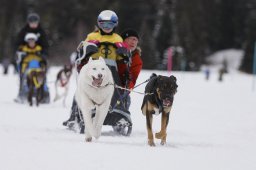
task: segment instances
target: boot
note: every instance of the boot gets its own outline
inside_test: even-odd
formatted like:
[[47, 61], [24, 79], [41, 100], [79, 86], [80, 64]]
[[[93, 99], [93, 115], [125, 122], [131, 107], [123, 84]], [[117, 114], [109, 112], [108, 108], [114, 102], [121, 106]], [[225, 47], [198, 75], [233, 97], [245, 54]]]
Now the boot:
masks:
[[74, 122], [76, 118], [75, 112], [71, 112], [71, 114], [68, 120], [64, 121], [63, 124], [65, 126], [69, 126], [67, 125], [71, 122]]
[[64, 127], [65, 126], [69, 126], [67, 125], [71, 122], [74, 122], [76, 119], [78, 113], [76, 112], [78, 112], [78, 108], [77, 104], [75, 100], [75, 98], [73, 98], [72, 106], [71, 109], [71, 113], [69, 119], [63, 122]]

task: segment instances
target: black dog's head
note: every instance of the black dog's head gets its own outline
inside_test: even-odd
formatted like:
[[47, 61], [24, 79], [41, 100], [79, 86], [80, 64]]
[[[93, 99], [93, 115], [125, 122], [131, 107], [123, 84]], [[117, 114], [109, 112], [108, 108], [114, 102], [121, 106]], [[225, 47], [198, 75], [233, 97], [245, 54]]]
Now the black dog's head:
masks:
[[174, 96], [177, 91], [177, 88], [178, 86], [176, 82], [176, 77], [172, 76], [168, 77], [159, 75], [156, 80], [155, 86], [156, 88], [156, 92], [158, 96], [158, 98], [162, 101], [163, 107], [168, 107], [172, 106]]

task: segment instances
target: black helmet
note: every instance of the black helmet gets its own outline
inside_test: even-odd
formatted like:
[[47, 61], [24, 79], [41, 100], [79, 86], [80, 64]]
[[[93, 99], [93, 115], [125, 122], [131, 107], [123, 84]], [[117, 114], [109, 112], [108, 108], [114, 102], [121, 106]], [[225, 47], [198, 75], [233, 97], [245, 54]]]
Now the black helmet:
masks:
[[29, 14], [28, 14], [27, 18], [27, 22], [30, 23], [35, 23], [35, 22], [39, 23], [40, 21], [40, 16], [36, 13], [31, 13]]

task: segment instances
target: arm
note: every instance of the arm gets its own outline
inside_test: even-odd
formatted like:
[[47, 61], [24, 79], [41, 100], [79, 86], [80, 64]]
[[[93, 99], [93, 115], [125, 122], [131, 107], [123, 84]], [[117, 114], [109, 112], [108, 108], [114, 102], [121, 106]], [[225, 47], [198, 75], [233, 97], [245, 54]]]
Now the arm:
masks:
[[21, 29], [17, 36], [16, 42], [15, 45], [15, 50], [19, 50], [20, 46], [25, 44], [24, 39], [26, 32], [24, 27], [23, 29]]
[[132, 89], [135, 86], [136, 82], [137, 79], [140, 72], [142, 68], [143, 63], [141, 59], [140, 55], [137, 51], [132, 57], [131, 67], [130, 68], [130, 72], [132, 84]]
[[124, 63], [120, 62], [118, 62], [118, 70], [119, 76], [123, 87], [124, 86], [126, 85], [126, 81], [129, 80], [128, 87], [129, 88], [133, 88], [135, 86], [136, 82], [137, 79], [140, 72], [141, 71], [143, 62], [142, 61], [140, 57], [139, 53], [136, 52], [132, 57], [132, 60], [131, 65], [128, 69], [128, 65]]
[[48, 38], [45, 32], [41, 27], [40, 29], [40, 36], [38, 42], [38, 44], [42, 46], [43, 50], [42, 53], [43, 53], [48, 56], [48, 51], [49, 47]]

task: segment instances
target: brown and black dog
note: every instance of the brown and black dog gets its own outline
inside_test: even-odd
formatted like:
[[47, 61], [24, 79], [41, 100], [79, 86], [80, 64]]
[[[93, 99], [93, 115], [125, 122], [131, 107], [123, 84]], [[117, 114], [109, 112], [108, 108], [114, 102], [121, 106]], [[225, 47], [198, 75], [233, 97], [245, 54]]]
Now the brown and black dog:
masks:
[[28, 96], [28, 101], [31, 107], [33, 105], [33, 101], [32, 99], [34, 95], [36, 98], [36, 105], [38, 106], [44, 95], [44, 85], [46, 77], [46, 73], [44, 69], [32, 69], [28, 72], [27, 77], [27, 84], [29, 89]]
[[142, 105], [141, 109], [143, 114], [146, 115], [146, 121], [148, 136], [148, 144], [151, 146], [155, 146], [153, 133], [152, 130], [152, 124], [153, 114], [158, 114], [162, 113], [161, 124], [161, 131], [155, 134], [155, 138], [160, 139], [161, 139], [161, 145], [164, 145], [166, 143], [166, 139], [167, 133], [166, 131], [169, 120], [169, 114], [171, 110], [174, 98], [175, 93], [176, 95], [178, 85], [176, 83], [176, 77], [172, 76], [168, 77], [159, 75], [153, 75], [155, 76], [151, 76], [150, 80], [146, 86], [145, 89], [145, 94]]

